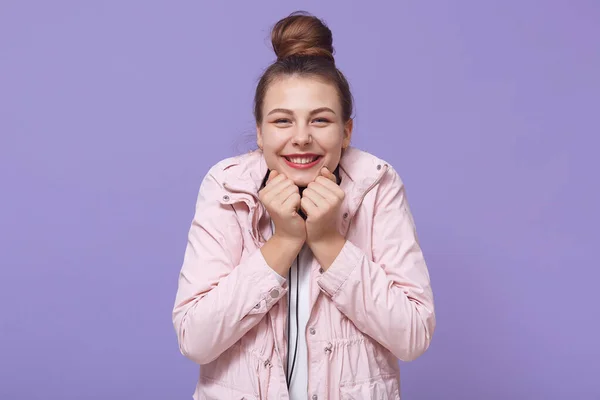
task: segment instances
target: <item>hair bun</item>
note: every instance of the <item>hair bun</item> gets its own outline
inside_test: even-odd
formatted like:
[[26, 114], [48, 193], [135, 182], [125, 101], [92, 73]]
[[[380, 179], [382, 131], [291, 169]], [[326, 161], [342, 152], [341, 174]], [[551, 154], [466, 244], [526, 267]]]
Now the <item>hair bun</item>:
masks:
[[334, 51], [332, 43], [332, 33], [322, 20], [308, 13], [299, 11], [293, 13], [277, 22], [272, 30], [271, 39], [273, 48], [278, 60], [296, 56], [296, 57], [303, 56], [324, 57], [334, 61]]

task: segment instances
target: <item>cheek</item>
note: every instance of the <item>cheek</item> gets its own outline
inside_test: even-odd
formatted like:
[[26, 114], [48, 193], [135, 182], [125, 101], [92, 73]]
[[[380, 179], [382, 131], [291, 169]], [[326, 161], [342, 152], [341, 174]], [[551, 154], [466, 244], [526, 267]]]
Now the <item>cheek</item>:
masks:
[[343, 137], [336, 131], [333, 135], [329, 135], [321, 141], [319, 143], [322, 149], [326, 151], [327, 154], [325, 162], [329, 169], [334, 169], [337, 165], [341, 157], [342, 145]]
[[264, 148], [272, 151], [276, 151], [285, 145], [285, 138], [281, 137], [283, 136], [277, 132], [273, 131], [265, 130], [262, 135]]
[[343, 143], [343, 131], [337, 129], [329, 131], [325, 132], [321, 132], [321, 135], [319, 135], [319, 143], [323, 148], [329, 152], [336, 153], [341, 150], [341, 147]]

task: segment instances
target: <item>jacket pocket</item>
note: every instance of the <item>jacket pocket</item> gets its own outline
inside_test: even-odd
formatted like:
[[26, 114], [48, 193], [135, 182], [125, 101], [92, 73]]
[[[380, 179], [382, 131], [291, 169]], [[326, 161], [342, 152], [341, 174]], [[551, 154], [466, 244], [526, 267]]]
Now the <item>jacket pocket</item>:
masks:
[[339, 400], [400, 400], [400, 390], [398, 377], [395, 373], [390, 375], [383, 375], [366, 380], [343, 384], [339, 390]]
[[201, 375], [197, 390], [197, 396], [194, 397], [200, 400], [260, 400], [256, 394], [226, 385], [213, 379]]

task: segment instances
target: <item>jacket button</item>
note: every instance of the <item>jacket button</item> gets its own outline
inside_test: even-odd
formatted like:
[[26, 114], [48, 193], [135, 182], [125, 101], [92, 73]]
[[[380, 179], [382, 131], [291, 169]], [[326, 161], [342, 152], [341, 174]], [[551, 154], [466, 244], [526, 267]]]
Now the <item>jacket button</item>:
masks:
[[323, 274], [324, 273], [324, 269], [322, 268], [320, 268], [319, 271], [319, 273]]
[[311, 335], [315, 335], [316, 334], [316, 330], [314, 328], [310, 328], [309, 331]]
[[376, 169], [377, 167], [377, 170], [381, 170], [382, 166], [381, 165], [377, 165]]
[[312, 397], [312, 400], [318, 400], [318, 397], [315, 393]]
[[271, 291], [270, 294], [272, 298], [276, 298], [279, 297], [279, 291], [276, 289], [275, 289]]
[[225, 195], [222, 197], [223, 201], [227, 201], [226, 202], [230, 200], [230, 197], [227, 195]]
[[343, 218], [346, 219], [347, 219], [349, 215], [348, 212], [346, 212], [343, 214]]
[[260, 307], [260, 303], [256, 304], [254, 307], [255, 309], [259, 309]]

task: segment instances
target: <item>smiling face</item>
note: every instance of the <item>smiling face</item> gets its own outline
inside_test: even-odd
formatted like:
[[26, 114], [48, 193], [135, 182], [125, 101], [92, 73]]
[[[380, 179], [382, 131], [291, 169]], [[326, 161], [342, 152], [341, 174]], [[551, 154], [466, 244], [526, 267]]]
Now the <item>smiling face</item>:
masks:
[[335, 86], [313, 77], [290, 76], [277, 79], [270, 84], [265, 94], [262, 110], [262, 121], [257, 127], [257, 143], [262, 150], [268, 168], [284, 174], [298, 186], [304, 187], [316, 179], [322, 167], [326, 167], [333, 172], [337, 166], [341, 157], [342, 149], [349, 145], [352, 131], [352, 120], [343, 121], [340, 101]]

